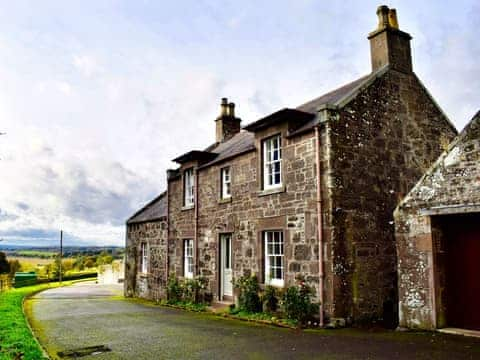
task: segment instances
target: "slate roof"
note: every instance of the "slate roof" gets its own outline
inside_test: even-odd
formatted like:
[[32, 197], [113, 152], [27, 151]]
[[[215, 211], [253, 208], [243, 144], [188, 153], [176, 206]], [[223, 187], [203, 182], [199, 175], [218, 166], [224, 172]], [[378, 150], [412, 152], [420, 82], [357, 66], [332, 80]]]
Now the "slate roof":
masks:
[[230, 139], [222, 143], [212, 145], [206, 150], [210, 152], [218, 154], [218, 156], [213, 160], [201, 166], [200, 168], [206, 167], [220, 162], [241, 154], [251, 151], [255, 149], [254, 138], [254, 133], [248, 131], [242, 130]]
[[373, 74], [369, 74], [327, 93], [321, 96], [303, 104], [297, 107], [296, 109], [302, 111], [314, 114], [318, 111], [319, 108], [327, 104], [332, 105], [336, 105], [342, 100], [353, 92], [359, 87], [361, 87], [364, 83], [368, 82]]
[[139, 210], [127, 220], [127, 224], [143, 223], [144, 222], [158, 220], [167, 216], [167, 199], [166, 192], [164, 192], [158, 196]]

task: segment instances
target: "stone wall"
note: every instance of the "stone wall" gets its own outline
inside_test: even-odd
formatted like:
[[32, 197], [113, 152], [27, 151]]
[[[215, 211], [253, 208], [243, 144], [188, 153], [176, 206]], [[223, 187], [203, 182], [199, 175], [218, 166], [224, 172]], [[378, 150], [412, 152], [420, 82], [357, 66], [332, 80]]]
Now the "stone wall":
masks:
[[[167, 224], [166, 219], [161, 220], [127, 225], [126, 259], [125, 264], [125, 296], [135, 296], [155, 300], [165, 297], [166, 274], [167, 232]], [[140, 268], [141, 244], [143, 243], [147, 244], [149, 260], [147, 273], [142, 273]]]
[[[316, 231], [316, 201], [315, 145], [313, 131], [305, 135], [292, 138], [287, 137], [287, 123], [256, 134], [257, 149], [260, 148], [261, 139], [274, 134], [282, 133], [283, 188], [273, 193], [262, 192], [259, 174], [261, 164], [258, 152], [253, 151], [218, 164], [199, 170], [198, 180], [199, 192], [198, 246], [198, 274], [208, 278], [212, 293], [218, 298], [219, 294], [219, 238], [221, 233], [232, 233], [233, 267], [233, 275], [234, 279], [246, 274], [257, 274], [261, 282], [264, 278], [263, 261], [262, 231], [268, 229], [283, 230], [285, 245], [285, 285], [293, 284], [296, 275], [303, 275], [314, 288], [318, 289], [318, 251]], [[182, 180], [180, 178], [169, 183], [170, 203], [171, 270], [179, 274], [183, 273], [182, 246], [184, 238], [193, 238], [194, 226], [194, 209], [188, 210], [182, 209]], [[231, 166], [232, 182], [231, 187], [232, 197], [227, 201], [220, 199], [220, 169], [226, 166]], [[181, 169], [187, 168], [193, 164], [186, 164]]]
[[399, 201], [420, 178], [442, 151], [442, 144], [448, 143], [455, 134], [455, 130], [432, 100], [415, 75], [389, 70], [361, 92], [344, 107], [330, 116], [332, 177], [331, 181], [332, 211], [332, 241], [333, 263], [329, 280], [333, 285], [331, 297], [335, 299], [334, 315], [359, 322], [383, 319], [387, 324], [395, 322], [397, 297], [396, 284], [397, 280], [393, 212]]
[[403, 201], [395, 213], [395, 225], [398, 259], [400, 325], [404, 327], [430, 329], [444, 326], [443, 289], [444, 277], [442, 273], [444, 260], [442, 218], [434, 216], [437, 212], [443, 215], [472, 210], [480, 211], [480, 117], [478, 113], [468, 126], [448, 148]]

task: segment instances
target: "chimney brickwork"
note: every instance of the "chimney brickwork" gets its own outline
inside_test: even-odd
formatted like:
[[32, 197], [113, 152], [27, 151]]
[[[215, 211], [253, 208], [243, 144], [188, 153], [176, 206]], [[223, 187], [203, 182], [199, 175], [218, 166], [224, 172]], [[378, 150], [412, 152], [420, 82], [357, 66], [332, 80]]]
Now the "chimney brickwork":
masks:
[[412, 63], [410, 41], [412, 38], [409, 34], [400, 30], [395, 9], [390, 9], [384, 5], [377, 8], [377, 14], [379, 22], [376, 30], [369, 34], [368, 38], [370, 41], [371, 52], [372, 72], [386, 65], [390, 65], [391, 68], [404, 73], [412, 73]]
[[216, 122], [216, 142], [219, 143], [227, 141], [240, 131], [241, 127], [240, 128], [241, 119], [236, 117], [235, 116], [235, 103], [228, 103], [228, 98], [222, 98], [219, 117], [215, 120]]

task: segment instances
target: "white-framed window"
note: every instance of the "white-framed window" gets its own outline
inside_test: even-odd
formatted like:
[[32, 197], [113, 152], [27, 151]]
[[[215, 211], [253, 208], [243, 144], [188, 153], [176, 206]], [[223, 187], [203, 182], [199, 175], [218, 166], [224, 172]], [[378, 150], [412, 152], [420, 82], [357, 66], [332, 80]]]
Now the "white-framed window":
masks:
[[230, 167], [225, 167], [221, 169], [221, 198], [223, 199], [227, 199], [231, 197], [231, 172]]
[[263, 141], [263, 188], [268, 189], [280, 187], [282, 184], [282, 177], [281, 170], [282, 172], [281, 135], [277, 135]]
[[265, 283], [271, 285], [280, 287], [284, 287], [284, 246], [283, 231], [265, 231], [264, 234], [265, 262]]
[[183, 249], [184, 259], [184, 277], [187, 278], [193, 278], [194, 263], [193, 254], [193, 240], [191, 239], [184, 239]]
[[193, 168], [184, 171], [184, 206], [193, 206], [194, 204], [194, 190], [195, 182]]
[[146, 243], [141, 243], [141, 256], [140, 260], [141, 264], [141, 272], [143, 273], [147, 273], [148, 271], [148, 248]]

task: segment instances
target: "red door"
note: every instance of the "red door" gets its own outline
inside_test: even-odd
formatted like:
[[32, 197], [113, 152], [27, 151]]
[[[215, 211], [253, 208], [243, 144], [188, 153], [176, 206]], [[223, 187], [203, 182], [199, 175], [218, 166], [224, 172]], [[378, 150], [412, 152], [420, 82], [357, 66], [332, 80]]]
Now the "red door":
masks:
[[447, 251], [446, 256], [447, 262], [446, 272], [447, 312], [447, 326], [452, 327], [480, 330], [480, 214], [470, 214], [472, 215], [452, 216], [449, 220], [446, 234]]

